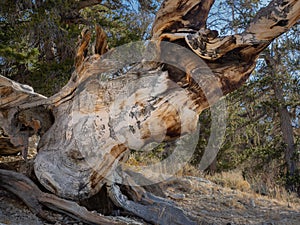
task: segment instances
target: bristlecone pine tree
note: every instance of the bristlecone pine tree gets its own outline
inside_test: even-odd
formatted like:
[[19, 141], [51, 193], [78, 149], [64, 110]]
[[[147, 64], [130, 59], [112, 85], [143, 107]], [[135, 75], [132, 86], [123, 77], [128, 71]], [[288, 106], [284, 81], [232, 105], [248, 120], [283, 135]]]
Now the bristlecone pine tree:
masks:
[[[147, 192], [144, 188], [136, 186], [137, 178], [147, 180], [118, 165], [126, 159], [126, 153], [131, 149], [140, 149], [153, 142], [174, 140], [182, 135], [191, 133], [197, 129], [198, 114], [218, 101], [223, 96], [235, 90], [245, 82], [255, 67], [258, 56], [271, 42], [275, 38], [285, 32], [298, 21], [300, 14], [300, 2], [296, 0], [274, 0], [266, 8], [262, 8], [246, 29], [241, 33], [219, 38], [218, 32], [207, 28], [206, 21], [214, 0], [165, 0], [158, 11], [153, 25], [151, 42], [124, 48], [121, 52], [116, 49], [108, 52], [106, 36], [102, 28], [96, 26], [96, 41], [94, 55], [87, 55], [92, 33], [88, 30], [82, 31], [82, 39], [75, 60], [75, 69], [69, 82], [60, 92], [49, 98], [44, 97], [35, 92], [29, 87], [0, 76], [0, 126], [6, 138], [1, 138], [3, 149], [13, 152], [21, 150], [25, 158], [30, 135], [37, 134], [41, 137], [38, 147], [38, 153], [34, 162], [34, 170], [37, 181], [53, 194], [44, 193], [26, 176], [7, 170], [0, 170], [0, 186], [18, 195], [32, 211], [44, 218], [50, 219], [42, 206], [66, 213], [91, 224], [124, 224], [124, 221], [117, 221], [99, 214], [89, 212], [77, 203], [88, 206], [95, 196], [105, 190], [100, 203], [107, 207], [112, 204], [142, 218], [146, 221], [157, 224], [197, 224], [180, 209], [170, 202]], [[141, 53], [136, 52], [141, 48]], [[131, 49], [135, 50], [133, 55]]]

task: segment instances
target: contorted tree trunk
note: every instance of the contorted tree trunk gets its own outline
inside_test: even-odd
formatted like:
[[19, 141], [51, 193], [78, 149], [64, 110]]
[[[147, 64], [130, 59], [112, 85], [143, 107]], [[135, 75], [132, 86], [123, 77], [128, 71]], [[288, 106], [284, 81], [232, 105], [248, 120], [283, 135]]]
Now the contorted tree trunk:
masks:
[[[152, 38], [150, 42], [132, 44], [108, 51], [105, 33], [101, 28], [97, 27], [95, 54], [87, 57], [87, 51], [91, 36], [91, 32], [87, 30], [82, 31], [82, 41], [75, 60], [76, 69], [67, 85], [57, 94], [47, 99], [33, 92], [28, 88], [2, 77], [0, 81], [0, 125], [4, 132], [7, 147], [21, 149], [26, 155], [27, 137], [37, 132], [41, 137], [34, 165], [35, 174], [41, 184], [47, 189], [58, 196], [77, 201], [88, 198], [99, 192], [101, 188], [106, 187], [108, 195], [115, 205], [133, 213], [152, 223], [165, 224], [195, 224], [180, 210], [167, 201], [156, 197], [135, 186], [140, 182], [128, 174], [133, 174], [120, 163], [126, 160], [126, 155], [130, 149], [140, 150], [154, 143], [173, 140], [197, 130], [198, 114], [218, 101], [222, 96], [235, 90], [245, 82], [255, 67], [259, 53], [268, 46], [273, 39], [285, 32], [296, 23], [300, 15], [300, 2], [296, 0], [274, 0], [266, 8], [262, 8], [243, 33], [223, 37], [219, 37], [218, 32], [207, 29], [206, 20], [214, 0], [165, 0], [158, 12], [152, 30]], [[116, 183], [122, 183], [132, 187], [131, 201], [125, 197]]]

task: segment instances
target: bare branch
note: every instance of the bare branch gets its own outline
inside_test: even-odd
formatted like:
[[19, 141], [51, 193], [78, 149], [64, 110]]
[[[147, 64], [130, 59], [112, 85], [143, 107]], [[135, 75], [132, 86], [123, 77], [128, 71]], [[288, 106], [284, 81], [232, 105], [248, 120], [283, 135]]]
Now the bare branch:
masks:
[[199, 56], [204, 59], [211, 60], [216, 60], [222, 57], [226, 54], [235, 49], [239, 49], [236, 53], [243, 57], [253, 58], [257, 56], [262, 50], [268, 46], [271, 41], [286, 31], [295, 24], [296, 24], [300, 17], [300, 2], [297, 0], [274, 0], [266, 7], [261, 9], [245, 31], [243, 33], [220, 38], [221, 37], [209, 38], [208, 34], [211, 33], [203, 29], [194, 34], [185, 35], [186, 41], [192, 50]]
[[107, 36], [105, 32], [101, 27], [102, 26], [96, 25], [96, 39], [95, 50], [95, 54], [103, 55], [104, 54], [108, 51]]
[[162, 3], [161, 7], [157, 13], [155, 21], [152, 30], [152, 35], [155, 40], [164, 33], [174, 33], [182, 31], [196, 31], [202, 28], [206, 28], [206, 22], [210, 9], [214, 2], [214, 0], [170, 0], [166, 0]]
[[297, 23], [300, 17], [300, 4], [299, 0], [273, 0], [269, 5], [261, 9], [251, 23], [244, 33], [245, 34], [253, 34], [256, 41], [270, 41], [277, 37], [288, 30], [291, 27]]
[[81, 34], [82, 38], [77, 51], [75, 59], [75, 66], [78, 71], [79, 68], [82, 64], [85, 58], [87, 57], [88, 47], [89, 44], [91, 39], [91, 33], [88, 29], [84, 29]]

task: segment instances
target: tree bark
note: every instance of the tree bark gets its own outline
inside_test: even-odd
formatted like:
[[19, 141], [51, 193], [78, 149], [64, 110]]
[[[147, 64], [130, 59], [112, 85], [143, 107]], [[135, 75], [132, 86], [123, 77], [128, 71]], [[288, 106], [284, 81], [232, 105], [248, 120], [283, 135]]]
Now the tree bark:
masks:
[[[0, 76], [0, 125], [13, 146], [22, 148], [25, 157], [28, 137], [35, 133], [42, 135], [34, 165], [35, 173], [40, 183], [51, 192], [64, 198], [80, 201], [97, 194], [107, 183], [115, 187], [115, 182], [122, 182], [127, 179], [116, 172], [119, 164], [126, 159], [126, 155], [130, 149], [140, 150], [152, 143], [174, 140], [186, 134], [190, 134], [197, 129], [198, 115], [205, 109], [214, 104], [225, 95], [235, 90], [243, 84], [255, 67], [257, 57], [261, 51], [269, 45], [271, 41], [296, 23], [300, 15], [300, 2], [296, 0], [275, 0], [259, 12], [257, 16], [243, 33], [224, 37], [219, 37], [217, 32], [206, 29], [205, 23], [213, 0], [197, 0], [175, 1], [167, 0], [162, 3], [153, 26], [153, 37], [147, 46], [139, 44], [113, 50], [105, 54], [107, 47], [106, 36], [102, 29], [97, 28], [96, 54], [88, 56], [88, 46], [91, 39], [91, 31], [85, 30], [82, 34], [82, 39], [75, 60], [76, 69], [67, 85], [57, 94], [49, 98], [37, 94], [27, 87]], [[173, 212], [178, 212], [172, 220], [182, 224], [193, 224], [185, 215], [158, 198], [145, 194], [139, 199], [153, 205], [144, 207], [137, 214], [154, 223], [157, 218], [159, 224], [168, 224], [170, 220], [165, 219], [154, 213], [152, 218], [147, 214], [148, 210], [157, 212], [168, 209], [163, 215], [167, 216]], [[136, 203], [129, 202], [114, 188], [109, 194], [114, 203], [132, 212]], [[129, 49], [138, 50], [132, 54]], [[117, 79], [111, 79], [117, 74]], [[134, 65], [127, 63], [134, 61]], [[5, 187], [9, 188], [9, 182]]]
[[296, 174], [299, 170], [297, 167], [296, 152], [292, 122], [290, 114], [287, 108], [286, 102], [284, 97], [283, 88], [280, 80], [279, 79], [281, 75], [285, 71], [279, 67], [280, 63], [280, 56], [277, 51], [277, 47], [275, 43], [274, 45], [273, 52], [269, 55], [267, 52], [265, 55], [266, 62], [271, 72], [270, 76], [277, 78], [272, 81], [272, 89], [274, 90], [274, 94], [277, 104], [277, 108], [279, 116], [281, 130], [282, 134], [282, 138], [285, 145], [285, 151], [284, 151], [286, 166], [287, 164], [287, 189], [291, 191], [296, 191], [300, 187], [295, 187], [290, 181]]
[[286, 146], [285, 153], [285, 159], [287, 164], [288, 172], [288, 176], [292, 176], [291, 177], [295, 176], [296, 171], [298, 171], [297, 167], [297, 163], [295, 159], [296, 155], [296, 151], [294, 139], [293, 128], [291, 122], [291, 118], [286, 106], [282, 90], [282, 87], [276, 82], [273, 84], [275, 96], [279, 104], [278, 108], [278, 112], [280, 117], [280, 123], [282, 134], [283, 139]]

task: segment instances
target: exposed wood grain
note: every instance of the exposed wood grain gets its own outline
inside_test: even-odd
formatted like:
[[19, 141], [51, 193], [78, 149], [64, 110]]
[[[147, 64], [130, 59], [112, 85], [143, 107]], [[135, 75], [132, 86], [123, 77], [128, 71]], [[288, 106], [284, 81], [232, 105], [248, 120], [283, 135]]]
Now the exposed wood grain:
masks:
[[35, 133], [41, 132], [44, 133], [51, 125], [51, 112], [42, 107], [32, 107], [31, 109], [22, 109], [29, 101], [34, 106], [39, 102], [44, 102], [47, 98], [39, 94], [35, 93], [31, 87], [27, 85], [23, 85], [13, 81], [0, 75], [0, 127], [3, 132], [0, 145], [1, 147], [0, 154], [15, 153], [22, 151], [23, 157], [26, 158], [28, 145], [28, 138]]
[[[78, 90], [72, 99], [61, 104], [55, 111], [55, 122], [46, 134], [40, 139], [39, 151], [35, 163], [35, 169], [37, 177], [43, 185], [56, 194], [73, 199], [81, 199], [89, 197], [99, 191], [105, 182], [105, 178], [112, 172], [125, 153], [131, 149], [139, 150], [148, 143], [155, 141], [171, 140], [183, 134], [192, 132], [197, 124], [197, 113], [191, 110], [195, 100], [190, 100], [181, 88], [170, 86], [166, 73], [160, 71], [160, 74], [152, 73], [138, 79], [130, 78], [101, 82], [96, 77], [85, 82], [84, 89]], [[181, 108], [181, 104], [186, 105], [186, 109]]]
[[207, 17], [214, 0], [165, 0], [162, 4], [158, 12], [157, 12], [155, 21], [152, 28], [152, 35], [154, 39], [158, 38], [164, 33], [176, 33], [182, 31], [190, 31], [194, 32], [202, 28], [206, 28], [206, 23]]

